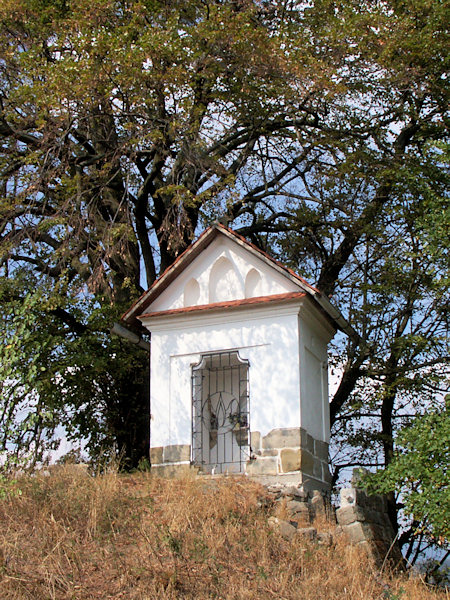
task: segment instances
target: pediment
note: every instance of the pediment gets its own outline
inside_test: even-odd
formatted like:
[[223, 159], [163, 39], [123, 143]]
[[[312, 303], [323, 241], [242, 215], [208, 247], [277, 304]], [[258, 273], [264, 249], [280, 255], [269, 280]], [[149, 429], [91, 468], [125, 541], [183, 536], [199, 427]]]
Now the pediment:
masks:
[[243, 306], [248, 307], [265, 303], [278, 304], [288, 302], [296, 302], [306, 295], [315, 311], [323, 315], [334, 328], [342, 330], [354, 340], [358, 340], [358, 335], [328, 298], [298, 275], [251, 244], [235, 232], [217, 223], [205, 231], [155, 282], [127, 311], [121, 318], [125, 323], [136, 324], [142, 318], [176, 315], [186, 312], [199, 313], [206, 310], [220, 311]]
[[235, 233], [220, 224], [216, 224], [205, 231], [160, 277], [122, 317], [125, 322], [132, 323], [142, 315], [151, 312], [163, 312], [173, 310], [191, 309], [196, 306], [206, 307], [227, 302], [249, 301], [253, 298], [273, 298], [288, 294], [305, 292], [315, 296], [318, 292], [304, 280]]
[[300, 286], [248, 251], [224, 236], [217, 236], [213, 242], [190, 262], [178, 275], [146, 308], [146, 312], [156, 312], [235, 301], [264, 296], [273, 296], [301, 290]]
[[274, 303], [295, 301], [301, 297], [308, 296], [317, 310], [323, 314], [335, 328], [341, 329], [354, 339], [358, 338], [357, 334], [327, 298], [302, 278], [248, 242], [236, 233], [217, 223], [205, 231], [155, 282], [122, 317], [123, 322], [134, 324], [143, 317], [193, 312], [209, 309], [219, 310], [246, 305], [251, 305], [270, 302]]

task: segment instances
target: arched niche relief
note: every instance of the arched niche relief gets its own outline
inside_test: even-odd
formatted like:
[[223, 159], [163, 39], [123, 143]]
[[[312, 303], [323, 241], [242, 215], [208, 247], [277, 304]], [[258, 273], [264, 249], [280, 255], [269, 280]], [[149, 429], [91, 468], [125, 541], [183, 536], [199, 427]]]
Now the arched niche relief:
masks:
[[232, 263], [228, 258], [221, 256], [215, 262], [211, 270], [209, 280], [209, 303], [228, 301], [242, 298], [242, 286], [237, 275]]
[[251, 268], [248, 272], [245, 281], [245, 297], [248, 298], [257, 297], [262, 295], [262, 281], [260, 273], [254, 268]]
[[191, 278], [186, 284], [184, 290], [184, 307], [193, 306], [197, 304], [200, 296], [200, 287], [198, 282], [195, 278]]

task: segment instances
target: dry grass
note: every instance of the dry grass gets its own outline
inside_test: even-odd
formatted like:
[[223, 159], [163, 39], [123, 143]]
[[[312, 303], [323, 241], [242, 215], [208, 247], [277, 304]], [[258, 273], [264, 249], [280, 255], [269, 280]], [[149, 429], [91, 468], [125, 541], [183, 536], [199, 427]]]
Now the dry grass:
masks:
[[346, 599], [423, 600], [449, 598], [444, 592], [435, 592], [414, 578], [376, 574], [364, 556], [338, 538], [335, 546], [327, 548], [298, 541], [287, 542], [266, 523], [270, 509], [260, 507], [261, 487], [244, 479], [200, 480], [164, 480], [145, 474], [123, 476], [113, 473], [93, 478], [73, 467], [60, 467], [47, 477], [24, 478], [17, 483], [22, 495], [12, 494], [0, 500], [0, 599], [77, 599], [82, 600], [120, 598], [133, 600], [176, 599], [236, 599], [319, 600]]

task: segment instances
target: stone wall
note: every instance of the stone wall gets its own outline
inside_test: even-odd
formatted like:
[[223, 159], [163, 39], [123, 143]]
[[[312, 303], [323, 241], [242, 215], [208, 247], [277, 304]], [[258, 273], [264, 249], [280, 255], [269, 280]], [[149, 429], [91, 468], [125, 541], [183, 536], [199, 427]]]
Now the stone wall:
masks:
[[[279, 532], [281, 536], [288, 540], [303, 538], [324, 545], [332, 545], [335, 536], [345, 535], [349, 543], [356, 546], [371, 557], [377, 567], [381, 569], [387, 566], [394, 569], [404, 569], [404, 560], [396, 541], [396, 537], [387, 513], [387, 499], [382, 495], [368, 496], [362, 489], [355, 487], [347, 488], [341, 491], [340, 507], [336, 511], [332, 508], [329, 496], [325, 492], [318, 490], [306, 490], [301, 486], [291, 486], [279, 483], [266, 486], [268, 501], [271, 506], [279, 503], [283, 506], [282, 516], [269, 516], [269, 524]], [[329, 531], [319, 532], [314, 525], [314, 520], [321, 515], [321, 530], [327, 521], [330, 525]], [[337, 519], [338, 527], [334, 528]]]
[[392, 568], [403, 568], [403, 558], [396, 540], [396, 536], [388, 515], [386, 497], [381, 495], [367, 495], [365, 491], [357, 487], [349, 487], [340, 491], [340, 507], [336, 512], [337, 521], [342, 530], [346, 535], [350, 543], [356, 545], [369, 554], [380, 568], [387, 564]]
[[[266, 495], [263, 499], [267, 505], [275, 509], [276, 516], [270, 516], [268, 520], [270, 526], [279, 532], [282, 537], [288, 540], [306, 540], [322, 545], [329, 546], [333, 544], [334, 514], [332, 510], [329, 496], [326, 492], [318, 490], [307, 491], [301, 486], [286, 485], [282, 483], [277, 483], [266, 486]], [[321, 517], [320, 521], [321, 531], [314, 527], [314, 522], [317, 517]], [[329, 531], [323, 530], [325, 523], [329, 523]]]
[[302, 428], [281, 428], [271, 430], [267, 435], [263, 436], [258, 432], [251, 432], [251, 442], [252, 458], [247, 464], [246, 472], [250, 475], [258, 478], [265, 482], [275, 481], [280, 479], [302, 484], [307, 489], [328, 489], [331, 479], [328, 466], [328, 444], [320, 440], [316, 440]]

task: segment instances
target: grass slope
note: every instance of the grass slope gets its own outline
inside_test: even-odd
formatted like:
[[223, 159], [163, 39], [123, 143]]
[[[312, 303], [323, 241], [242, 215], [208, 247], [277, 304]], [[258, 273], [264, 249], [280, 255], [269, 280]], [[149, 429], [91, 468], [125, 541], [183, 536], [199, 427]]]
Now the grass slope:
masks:
[[[422, 600], [447, 598], [446, 592], [434, 592], [415, 578], [377, 573], [364, 556], [337, 535], [332, 547], [323, 547], [298, 540], [286, 541], [266, 521], [274, 509], [264, 507], [260, 500], [264, 494], [262, 486], [245, 479], [200, 480], [196, 479], [164, 480], [147, 474], [121, 475], [111, 473], [91, 478], [79, 468], [69, 466], [52, 469], [50, 476], [24, 477], [8, 487], [0, 501], [0, 599], [5, 600], [40, 599], [83, 600], [106, 599], [149, 600], [183, 599], [264, 600], [320, 600], [345, 599]], [[333, 530], [333, 525], [321, 523], [320, 530]], [[283, 507], [277, 506], [278, 516], [282, 517]]]

